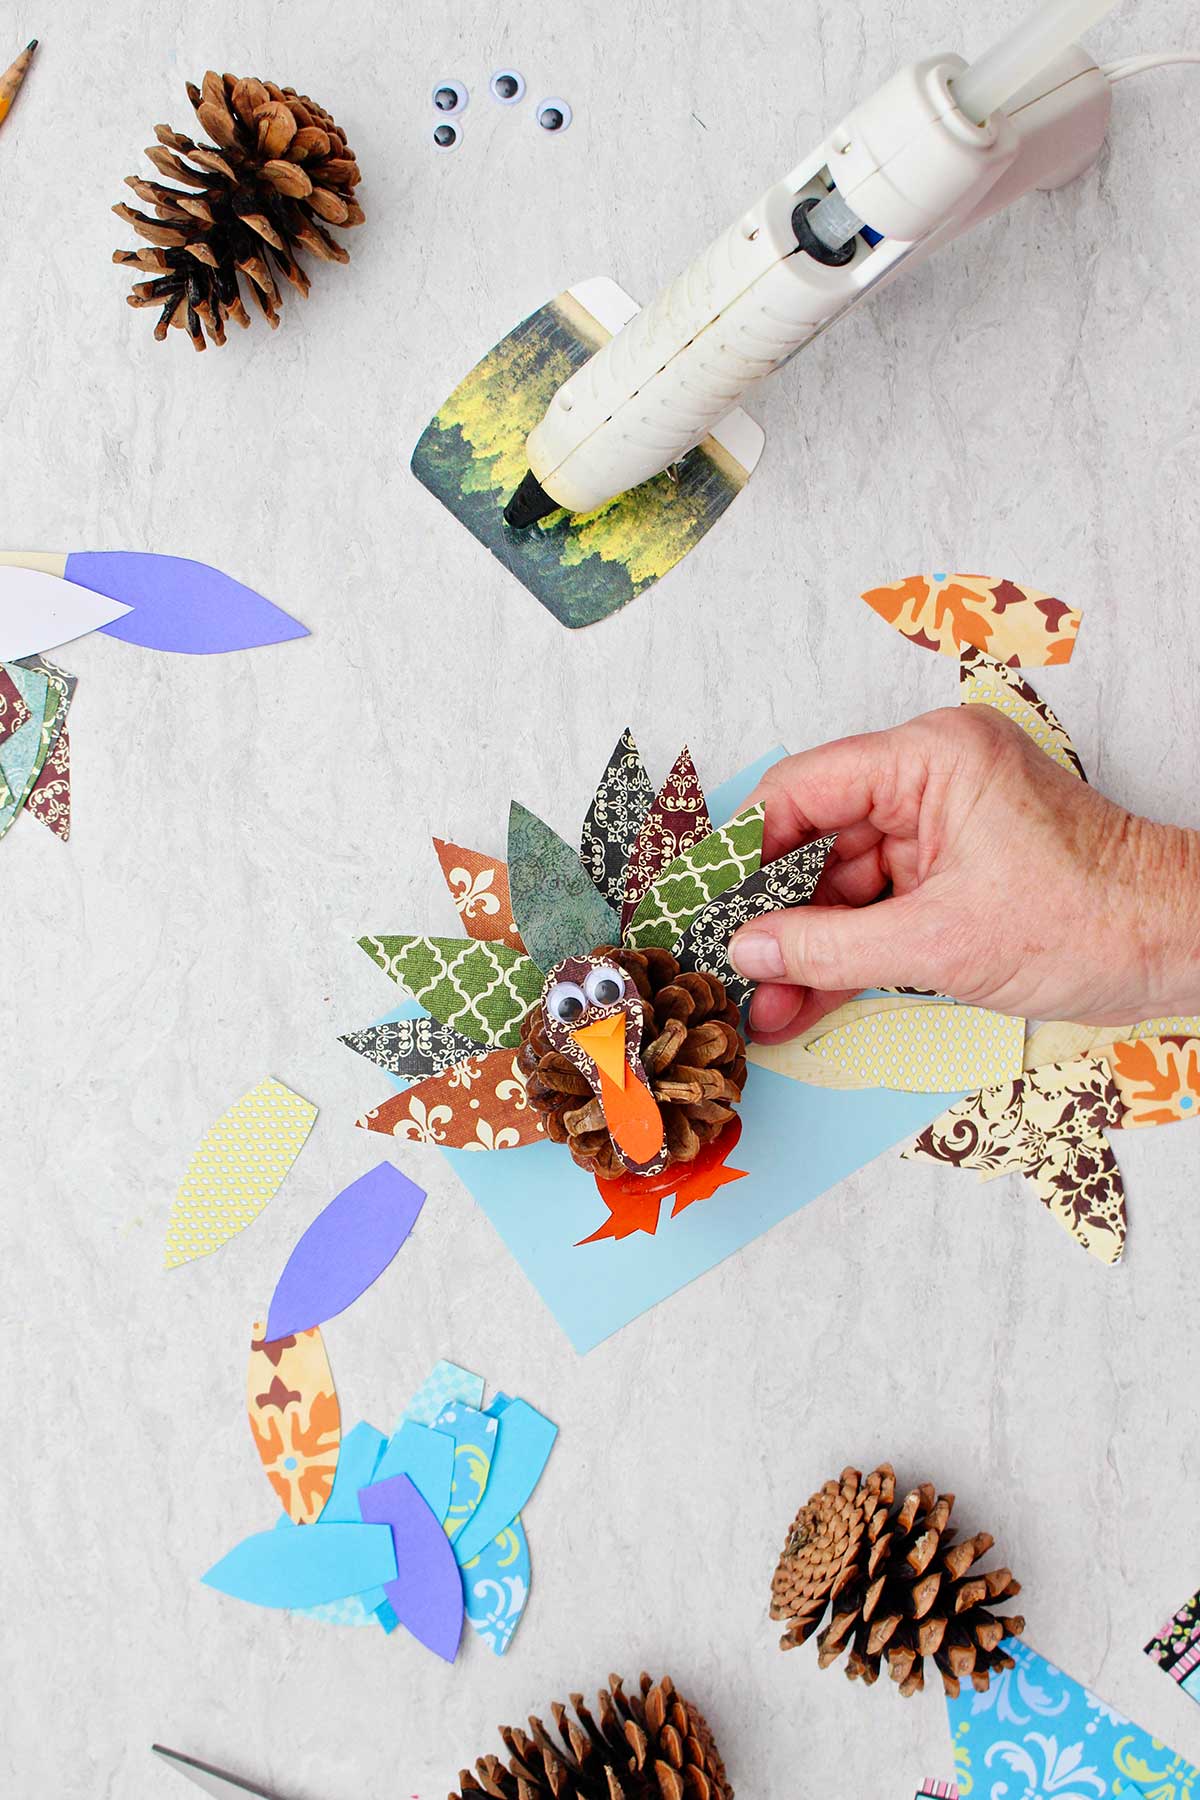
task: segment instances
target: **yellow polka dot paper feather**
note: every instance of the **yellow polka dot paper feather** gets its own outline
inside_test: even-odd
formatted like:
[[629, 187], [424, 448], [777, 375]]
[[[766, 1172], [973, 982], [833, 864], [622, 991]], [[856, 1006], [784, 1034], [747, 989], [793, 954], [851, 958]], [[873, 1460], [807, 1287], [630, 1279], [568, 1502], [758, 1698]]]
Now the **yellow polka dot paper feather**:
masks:
[[176, 1194], [167, 1232], [165, 1263], [168, 1269], [209, 1254], [254, 1221], [278, 1189], [304, 1143], [316, 1117], [317, 1107], [272, 1078], [266, 1078], [229, 1108], [206, 1133]]
[[808, 1050], [849, 1074], [898, 1091], [935, 1093], [996, 1086], [1021, 1074], [1025, 1022], [976, 1007], [922, 1004], [869, 1014], [839, 1026], [809, 1042]]

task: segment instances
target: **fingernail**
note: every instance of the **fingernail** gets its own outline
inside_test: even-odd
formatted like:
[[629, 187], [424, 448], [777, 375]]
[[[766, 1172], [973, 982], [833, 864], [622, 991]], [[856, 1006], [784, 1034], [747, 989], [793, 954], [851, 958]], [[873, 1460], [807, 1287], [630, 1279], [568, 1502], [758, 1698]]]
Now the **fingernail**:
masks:
[[755, 981], [779, 980], [785, 976], [785, 967], [781, 948], [775, 935], [768, 931], [749, 928], [739, 931], [731, 941], [729, 951], [730, 959], [737, 972], [747, 979]]

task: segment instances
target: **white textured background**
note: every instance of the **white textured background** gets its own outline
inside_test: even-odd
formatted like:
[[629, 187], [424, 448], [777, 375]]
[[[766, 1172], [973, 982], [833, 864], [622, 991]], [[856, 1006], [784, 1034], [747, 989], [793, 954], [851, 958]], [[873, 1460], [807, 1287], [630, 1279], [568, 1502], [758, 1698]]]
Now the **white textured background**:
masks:
[[[947, 565], [1028, 579], [1086, 608], [1074, 665], [1038, 677], [1097, 781], [1130, 805], [1199, 825], [1197, 653], [1197, 72], [1177, 69], [1123, 84], [1102, 163], [1069, 191], [1029, 201], [841, 325], [753, 403], [770, 441], [752, 487], [691, 559], [612, 622], [567, 635], [408, 476], [409, 449], [433, 408], [490, 342], [573, 278], [608, 271], [645, 298], [899, 62], [939, 47], [978, 51], [1016, 16], [1013, 0], [978, 0], [964, 26], [950, 0], [861, 9], [812, 1], [359, 5], [4, 0], [0, 62], [36, 31], [46, 42], [0, 143], [0, 542], [17, 548], [148, 547], [206, 559], [274, 595], [313, 628], [310, 640], [229, 658], [168, 658], [98, 636], [71, 647], [74, 831], [67, 849], [25, 818], [0, 848], [3, 1513], [0, 1786], [15, 1795], [87, 1800], [183, 1793], [147, 1756], [156, 1737], [308, 1800], [442, 1800], [461, 1762], [496, 1746], [495, 1727], [609, 1671], [668, 1670], [709, 1712], [742, 1800], [907, 1800], [923, 1774], [950, 1774], [942, 1703], [861, 1690], [777, 1650], [765, 1607], [774, 1554], [796, 1505], [827, 1473], [882, 1457], [958, 1492], [964, 1525], [990, 1528], [1025, 1583], [1031, 1642], [1197, 1760], [1200, 1714], [1140, 1652], [1152, 1629], [1200, 1583], [1195, 1311], [1197, 1130], [1118, 1139], [1131, 1202], [1127, 1261], [1107, 1272], [1061, 1234], [1016, 1177], [990, 1185], [886, 1157], [580, 1361], [486, 1222], [432, 1152], [401, 1158], [431, 1197], [400, 1262], [327, 1336], [345, 1415], [388, 1425], [437, 1356], [453, 1356], [558, 1420], [561, 1441], [528, 1516], [535, 1592], [510, 1656], [498, 1662], [470, 1636], [453, 1670], [405, 1638], [319, 1627], [224, 1601], [196, 1579], [237, 1538], [273, 1517], [241, 1411], [247, 1327], [302, 1227], [382, 1149], [351, 1124], [386, 1084], [335, 1041], [394, 998], [352, 939], [362, 929], [454, 929], [428, 836], [499, 848], [511, 790], [568, 833], [625, 721], [660, 774], [686, 734], [710, 782], [780, 738], [797, 747], [955, 699], [955, 667], [894, 637], [854, 597], [867, 584]], [[158, 120], [190, 126], [182, 82], [210, 65], [289, 81], [332, 107], [362, 161], [367, 215], [348, 269], [318, 267], [311, 300], [197, 358], [181, 335], [159, 347], [108, 253], [131, 239], [109, 212]], [[320, 1121], [290, 1181], [254, 1228], [213, 1259], [165, 1276], [160, 1259], [171, 1194], [203, 1129], [268, 1071], [320, 1104]], [[1146, 0], [1094, 34], [1098, 54], [1183, 46], [1182, 8]], [[453, 74], [473, 89], [459, 153], [429, 148], [431, 81]], [[535, 130], [532, 100], [568, 96], [577, 122], [558, 142]], [[501, 62], [528, 76], [527, 104], [502, 111], [485, 92]]]

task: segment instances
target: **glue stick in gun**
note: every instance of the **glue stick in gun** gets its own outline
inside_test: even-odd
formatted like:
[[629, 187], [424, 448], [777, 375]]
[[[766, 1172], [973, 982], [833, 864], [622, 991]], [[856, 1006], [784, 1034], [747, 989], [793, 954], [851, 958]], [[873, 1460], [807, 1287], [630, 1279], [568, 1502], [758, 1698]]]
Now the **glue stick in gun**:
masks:
[[508, 525], [525, 528], [561, 506], [574, 514], [589, 511], [675, 464], [734, 408], [749, 386], [779, 367], [886, 280], [1032, 189], [1066, 184], [1094, 163], [1107, 129], [1111, 100], [1110, 79], [1072, 39], [1109, 9], [1114, 0], [1044, 0], [1031, 17], [970, 67], [956, 54], [936, 55], [904, 68], [863, 104], [560, 387], [527, 442], [529, 470], [504, 512]]

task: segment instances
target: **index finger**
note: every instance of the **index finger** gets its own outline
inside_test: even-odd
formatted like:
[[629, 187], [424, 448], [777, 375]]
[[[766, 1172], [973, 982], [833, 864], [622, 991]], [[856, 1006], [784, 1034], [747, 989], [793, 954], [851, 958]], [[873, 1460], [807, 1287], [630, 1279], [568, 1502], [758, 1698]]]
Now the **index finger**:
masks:
[[901, 780], [912, 772], [910, 754], [919, 755], [919, 745], [908, 739], [906, 726], [839, 739], [783, 759], [767, 771], [745, 804], [766, 803], [763, 862], [771, 861], [818, 834], [864, 826], [869, 828], [852, 847], [856, 855], [884, 832], [916, 828], [922, 779]]

